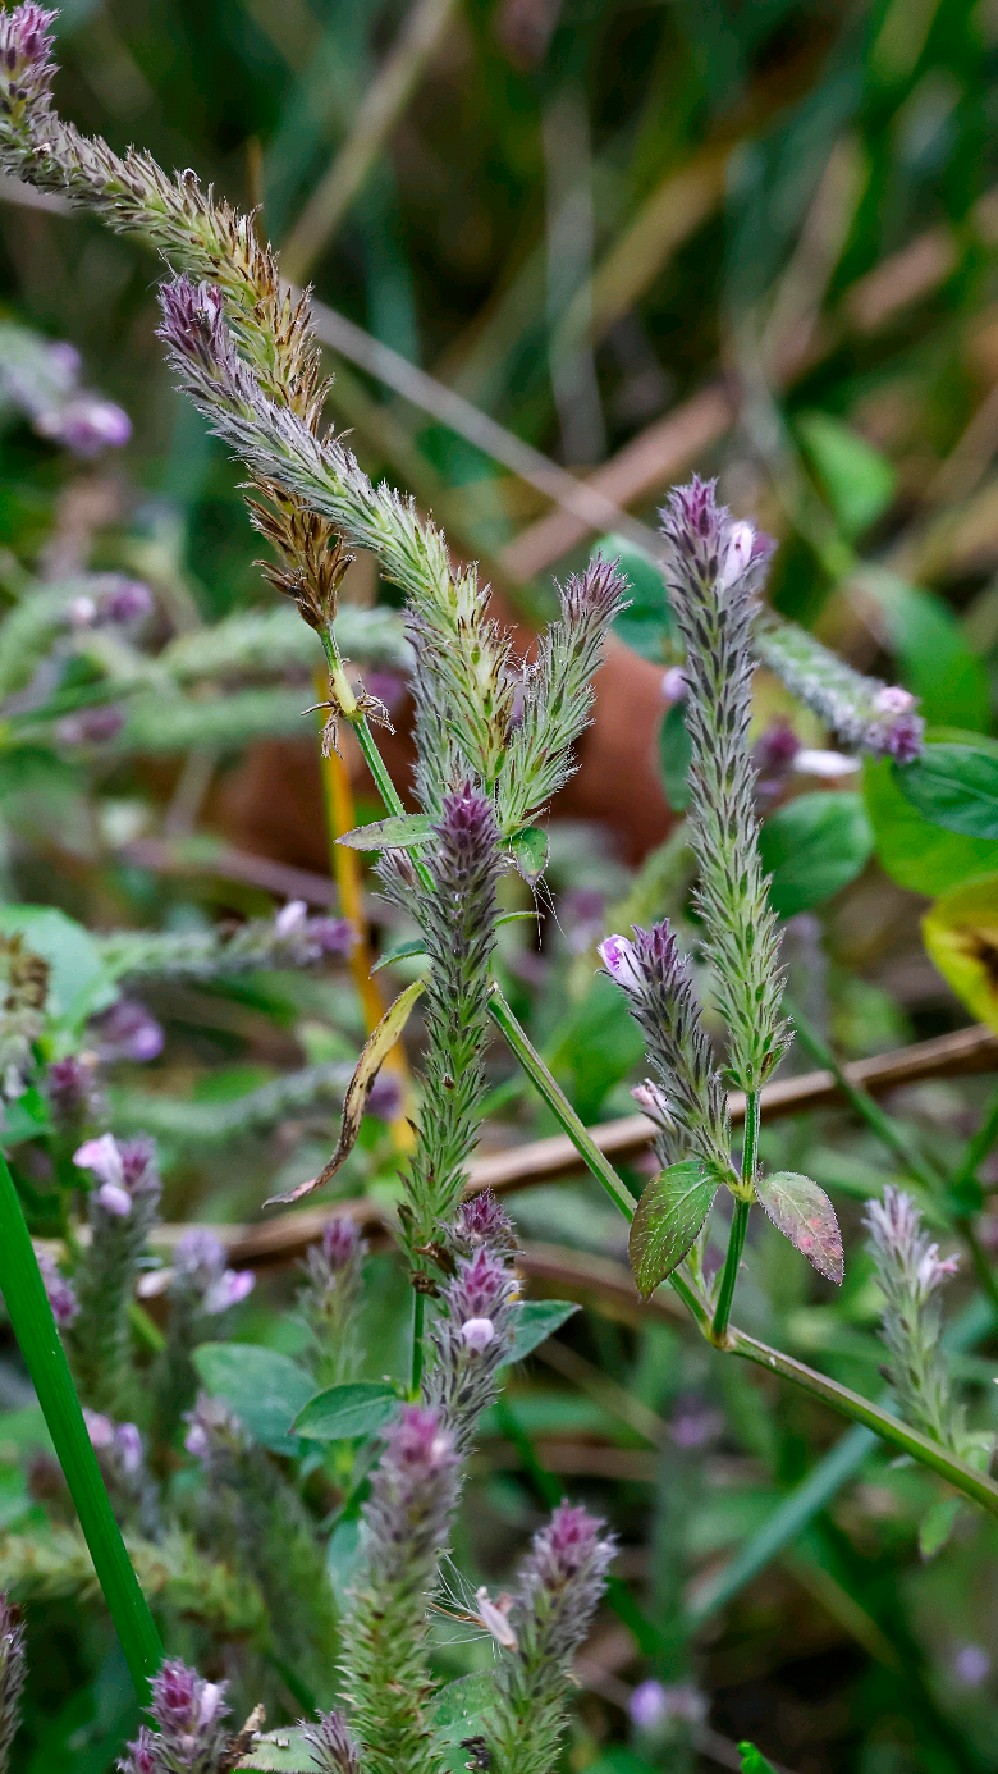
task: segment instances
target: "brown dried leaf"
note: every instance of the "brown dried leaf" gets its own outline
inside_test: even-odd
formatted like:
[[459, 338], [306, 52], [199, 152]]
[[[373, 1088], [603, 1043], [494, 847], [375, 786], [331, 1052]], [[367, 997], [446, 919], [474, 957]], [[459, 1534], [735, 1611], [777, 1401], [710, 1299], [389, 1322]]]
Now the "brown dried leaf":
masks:
[[404, 1028], [414, 1004], [424, 988], [424, 980], [417, 979], [404, 989], [382, 1018], [366, 1042], [345, 1095], [340, 1135], [336, 1150], [319, 1175], [301, 1184], [289, 1193], [268, 1199], [266, 1206], [291, 1204], [314, 1192], [334, 1176], [356, 1143], [368, 1095], [380, 1069]]

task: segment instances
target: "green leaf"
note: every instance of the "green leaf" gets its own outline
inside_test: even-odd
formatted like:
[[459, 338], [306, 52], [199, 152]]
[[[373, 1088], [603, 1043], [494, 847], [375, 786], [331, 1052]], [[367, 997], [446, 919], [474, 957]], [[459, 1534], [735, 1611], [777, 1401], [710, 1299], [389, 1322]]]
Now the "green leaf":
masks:
[[774, 1767], [752, 1743], [744, 1741], [738, 1744], [738, 1749], [741, 1759], [741, 1774], [776, 1774]]
[[950, 1538], [963, 1502], [959, 1496], [946, 1496], [938, 1499], [929, 1506], [921, 1520], [918, 1535], [919, 1552], [923, 1560], [928, 1561], [944, 1548]]
[[332, 1387], [312, 1397], [295, 1419], [292, 1426], [294, 1433], [307, 1439], [327, 1442], [360, 1439], [374, 1434], [391, 1418], [399, 1403], [399, 1395], [391, 1385], [377, 1383], [350, 1383]]
[[934, 824], [954, 832], [981, 839], [998, 839], [998, 754], [982, 746], [940, 743], [928, 745], [920, 758], [905, 767], [894, 766], [894, 780], [906, 799]]
[[49, 967], [48, 1015], [73, 1029], [78, 1029], [95, 1012], [113, 1002], [117, 994], [115, 981], [97, 946], [84, 927], [55, 907], [9, 904], [0, 906], [0, 933], [7, 935], [22, 934], [27, 946], [46, 961]]
[[807, 1176], [786, 1170], [756, 1180], [758, 1199], [772, 1222], [807, 1259], [819, 1273], [840, 1285], [843, 1277], [843, 1255], [841, 1235], [832, 1203], [820, 1186]]
[[646, 1300], [677, 1267], [690, 1250], [707, 1216], [720, 1179], [698, 1160], [685, 1160], [661, 1172], [643, 1191], [631, 1227], [629, 1246], [631, 1265], [639, 1293]]
[[885, 619], [890, 649], [901, 665], [905, 684], [920, 698], [922, 716], [930, 723], [986, 732], [990, 730], [992, 717], [990, 680], [983, 661], [969, 645], [960, 622], [942, 599], [883, 570], [863, 569], [862, 588], [873, 596]]
[[527, 884], [533, 886], [543, 873], [549, 859], [549, 842], [547, 833], [541, 828], [531, 826], [522, 829], [511, 839], [510, 850], [517, 870]]
[[249, 1753], [236, 1764], [236, 1770], [265, 1771], [269, 1774], [315, 1774], [316, 1763], [300, 1728], [284, 1728], [261, 1736]]
[[469, 1751], [463, 1745], [480, 1734], [483, 1723], [494, 1710], [496, 1691], [495, 1675], [484, 1672], [476, 1672], [456, 1679], [440, 1690], [433, 1704], [431, 1723], [437, 1746], [448, 1774], [463, 1774], [469, 1765]]
[[504, 1366], [523, 1360], [558, 1330], [579, 1308], [575, 1302], [553, 1301], [526, 1301], [517, 1309], [509, 1351]]
[[305, 1369], [285, 1354], [257, 1345], [232, 1343], [206, 1343], [194, 1351], [193, 1362], [206, 1391], [228, 1404], [256, 1442], [272, 1451], [288, 1455], [300, 1452], [300, 1445], [292, 1435], [292, 1423], [314, 1395], [314, 1381]]
[[886, 873], [902, 887], [932, 897], [973, 878], [998, 871], [998, 842], [950, 832], [926, 819], [901, 792], [888, 760], [868, 761], [864, 767], [864, 799], [873, 829], [878, 860]]
[[690, 801], [690, 789], [688, 778], [691, 756], [691, 741], [686, 722], [684, 702], [672, 703], [663, 716], [659, 730], [659, 754], [662, 776], [668, 802], [676, 812], [686, 812]]
[[394, 816], [359, 826], [340, 836], [337, 842], [347, 847], [361, 851], [380, 851], [393, 848], [404, 849], [411, 848], [423, 843], [432, 835], [434, 822], [431, 816], [419, 814]]
[[860, 794], [853, 792], [818, 792], [800, 796], [777, 810], [764, 823], [759, 840], [763, 866], [773, 877], [771, 899], [776, 912], [785, 919], [826, 902], [858, 876], [873, 850], [873, 832]]
[[628, 583], [630, 604], [616, 617], [613, 628], [618, 638], [643, 657], [657, 664], [664, 664], [674, 636], [674, 623], [660, 563], [628, 539], [614, 533], [601, 538], [590, 558], [598, 554], [608, 560], [616, 559], [621, 573]]
[[809, 413], [797, 418], [797, 430], [801, 444], [819, 483], [843, 531], [850, 537], [856, 537], [869, 527], [890, 505], [895, 494], [896, 474], [890, 462], [860, 436], [839, 420], [823, 413]]
[[422, 939], [407, 939], [391, 944], [379, 957], [371, 971], [376, 972], [402, 961], [413, 959], [429, 959]]

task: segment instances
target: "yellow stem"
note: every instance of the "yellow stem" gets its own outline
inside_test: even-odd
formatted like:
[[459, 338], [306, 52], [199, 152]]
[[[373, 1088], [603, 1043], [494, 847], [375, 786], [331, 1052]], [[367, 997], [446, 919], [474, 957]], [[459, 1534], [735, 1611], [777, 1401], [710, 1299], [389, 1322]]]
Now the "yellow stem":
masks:
[[[357, 852], [338, 843], [337, 839], [356, 824], [353, 795], [347, 765], [340, 754], [333, 750], [321, 760], [326, 807], [331, 871], [337, 884], [342, 914], [350, 921], [356, 935], [350, 959], [351, 970], [363, 1010], [366, 1032], [369, 1036], [384, 1015], [385, 1005], [376, 978], [371, 971], [372, 959], [364, 911], [360, 860]], [[401, 1154], [412, 1150], [413, 1136], [407, 1112], [411, 1096], [411, 1083], [403, 1046], [397, 1043], [386, 1060], [384, 1065], [397, 1076], [403, 1093], [403, 1109], [391, 1125], [396, 1148]], [[319, 671], [316, 675], [317, 694], [324, 698], [327, 693], [325, 678]], [[347, 723], [342, 723], [341, 734], [345, 734]]]

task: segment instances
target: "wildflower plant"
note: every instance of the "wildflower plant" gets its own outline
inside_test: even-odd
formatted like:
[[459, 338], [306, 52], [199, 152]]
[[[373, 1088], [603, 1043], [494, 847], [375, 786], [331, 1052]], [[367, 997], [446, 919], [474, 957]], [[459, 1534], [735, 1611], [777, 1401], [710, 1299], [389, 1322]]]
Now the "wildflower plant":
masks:
[[[253, 221], [134, 149], [122, 157], [63, 121], [53, 105], [52, 14], [30, 1], [0, 15], [0, 165], [149, 244], [166, 263], [160, 335], [181, 385], [248, 474], [250, 520], [274, 553], [264, 575], [322, 649], [326, 755], [351, 727], [384, 804], [384, 818], [346, 838], [375, 852], [384, 899], [415, 919], [417, 973], [369, 1033], [346, 1093], [338, 1147], [320, 1171], [277, 1200], [296, 1200], [333, 1181], [354, 1152], [377, 1073], [419, 1002], [424, 1013], [420, 1087], [389, 1207], [378, 1203], [404, 1261], [413, 1302], [405, 1376], [359, 1381], [365, 1247], [354, 1221], [335, 1217], [308, 1257], [297, 1304], [306, 1347], [276, 1396], [225, 1398], [211, 1322], [244, 1301], [253, 1284], [211, 1232], [188, 1233], [158, 1270], [150, 1252], [161, 1188], [153, 1144], [113, 1133], [92, 1076], [113, 1051], [138, 1060], [136, 1026], [107, 1028], [124, 982], [218, 979], [263, 966], [300, 968], [350, 958], [354, 933], [297, 902], [233, 931], [107, 934], [92, 946], [102, 987], [71, 1029], [45, 1052], [46, 965], [9, 948], [11, 1019], [2, 1083], [14, 1097], [41, 1083], [53, 1113], [52, 1157], [84, 1204], [87, 1238], [70, 1240], [69, 1263], [38, 1268], [10, 1174], [2, 1170], [3, 1286], [138, 1688], [153, 1678], [151, 1716], [119, 1764], [125, 1774], [211, 1774], [272, 1765], [257, 1719], [234, 1733], [223, 1686], [160, 1654], [158, 1636], [109, 1507], [97, 1453], [112, 1489], [134, 1479], [146, 1570], [166, 1565], [165, 1592], [187, 1595], [200, 1562], [197, 1619], [249, 1615], [250, 1668], [263, 1693], [307, 1690], [314, 1718], [293, 1733], [306, 1765], [340, 1774], [442, 1774], [433, 1613], [476, 1436], [518, 1348], [524, 1320], [513, 1227], [494, 1198], [465, 1198], [486, 1101], [487, 1051], [494, 1027], [631, 1228], [630, 1252], [641, 1296], [669, 1280], [707, 1340], [820, 1397], [998, 1514], [998, 1492], [948, 1402], [932, 1301], [940, 1266], [894, 1197], [871, 1211], [899, 1416], [731, 1325], [733, 1297], [755, 1203], [828, 1280], [842, 1279], [842, 1243], [832, 1205], [813, 1179], [760, 1165], [761, 1097], [790, 1045], [780, 931], [763, 863], [750, 722], [754, 665], [770, 666], [849, 744], [903, 763], [919, 752], [921, 722], [906, 692], [861, 678], [759, 608], [772, 544], [698, 478], [673, 493], [663, 516], [662, 579], [685, 650], [682, 702], [690, 744], [688, 839], [696, 866], [692, 942], [671, 920], [650, 920], [601, 942], [600, 957], [644, 1037], [648, 1078], [637, 1093], [652, 1122], [659, 1171], [636, 1204], [504, 999], [495, 970], [502, 877], [515, 869], [532, 885], [544, 869], [545, 841], [534, 825], [573, 769], [573, 750], [592, 713], [592, 678], [628, 585], [602, 555], [568, 582], [531, 665], [517, 660], [472, 565], [455, 565], [441, 530], [391, 487], [373, 485], [341, 439], [323, 428], [324, 387], [307, 296], [290, 289]], [[567, 1713], [573, 1666], [605, 1587], [615, 1541], [589, 1509], [563, 1501], [536, 1532], [507, 1597], [478, 1590], [479, 1621], [495, 1642], [495, 1678], [469, 1726], [470, 1765], [499, 1774], [554, 1774]], [[353, 550], [366, 549], [405, 598], [405, 657], [415, 710], [415, 813], [407, 813], [375, 737], [387, 711], [346, 665], [340, 592]], [[146, 612], [134, 591], [111, 607], [95, 586], [62, 601], [67, 635], [99, 648], [105, 669], [157, 693], [193, 669], [181, 646], [166, 667], [108, 642]], [[732, 1197], [729, 1243], [718, 1281], [706, 1280], [704, 1233], [720, 1190]], [[228, 663], [260, 644], [257, 628], [225, 640]], [[90, 1417], [89, 1435], [70, 1379], [57, 1319]], [[98, 744], [100, 733], [82, 726], [65, 743]], [[23, 662], [43, 644], [27, 622]]]

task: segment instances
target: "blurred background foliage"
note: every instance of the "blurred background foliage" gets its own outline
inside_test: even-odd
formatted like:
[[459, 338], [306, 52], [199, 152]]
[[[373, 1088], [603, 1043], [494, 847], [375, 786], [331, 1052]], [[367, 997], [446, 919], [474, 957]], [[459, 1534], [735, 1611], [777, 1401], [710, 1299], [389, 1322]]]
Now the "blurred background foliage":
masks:
[[[551, 572], [580, 562], [605, 530], [633, 551], [636, 599], [620, 633], [659, 668], [671, 660], [668, 628], [641, 599], [640, 560], [657, 500], [692, 468], [721, 473], [725, 496], [780, 537], [773, 601], [861, 665], [916, 689], [933, 727], [993, 734], [998, 634], [996, 8], [957, 0], [883, 0], [879, 5], [707, 0], [66, 0], [59, 26], [59, 108], [120, 150], [132, 141], [259, 213], [289, 272], [314, 282], [333, 381], [330, 412], [369, 470], [412, 490], [528, 622], [549, 605]], [[935, 1563], [917, 1552], [931, 1483], [882, 1459], [838, 1496], [826, 1460], [844, 1460], [836, 1426], [800, 1400], [755, 1389], [661, 1323], [600, 1299], [599, 1260], [622, 1240], [587, 1188], [536, 1189], [514, 1207], [543, 1275], [543, 1250], [573, 1251], [596, 1306], [549, 1343], [490, 1424], [471, 1561], [491, 1576], [551, 1485], [592, 1494], [625, 1537], [613, 1605], [593, 1644], [566, 1767], [601, 1774], [737, 1765], [742, 1735], [800, 1774], [962, 1774], [995, 1766], [998, 1646], [993, 1607], [994, 1532], [970, 1518]], [[169, 384], [156, 339], [156, 265], [135, 245], [15, 188], [0, 189], [3, 316], [80, 350], [85, 374], [132, 417], [130, 446], [77, 469], [8, 413], [0, 437], [0, 590], [13, 602], [25, 579], [75, 568], [125, 568], [153, 585], [161, 626], [209, 659], [207, 627], [236, 611], [268, 607], [232, 466]], [[213, 778], [252, 736], [295, 732], [310, 671], [306, 654], [270, 662], [280, 695], [227, 737], [173, 736], [154, 696], [122, 762], [15, 747], [3, 770], [6, 893], [56, 903], [87, 921], [202, 929], [213, 912], [261, 913], [296, 884], [190, 848]], [[364, 1022], [344, 969], [333, 978], [268, 974], [199, 991], [160, 983], [147, 994], [168, 1042], [142, 1083], [117, 1082], [115, 1128], [151, 1126], [161, 1139], [172, 1217], [252, 1218], [273, 1182], [297, 1181], [326, 1150], [334, 1097]], [[903, 801], [885, 763], [846, 788], [830, 835], [825, 805], [766, 831], [790, 938], [792, 986], [845, 1055], [872, 1053], [994, 1012], [979, 972], [958, 1001], [925, 957], [918, 925], [927, 900], [998, 869], [998, 842], [930, 827]], [[688, 883], [681, 852], [635, 879], [592, 829], [558, 827], [548, 875], [559, 911], [539, 960], [518, 925], [503, 935], [511, 991], [586, 1118], [626, 1111], [638, 1051], [621, 1002], [593, 973], [592, 947], [613, 907], [644, 917], [671, 908]], [[130, 1702], [103, 1629], [37, 1584], [25, 1769], [104, 1770]], [[858, 1386], [876, 1388], [875, 1303], [861, 1254], [834, 1304], [762, 1229], [745, 1289], [748, 1320]], [[861, 1196], [907, 1173], [868, 1130], [826, 1111], [766, 1131], [766, 1161], [803, 1164], [836, 1196], [854, 1252]], [[983, 1088], [974, 1079], [907, 1091], [897, 1112], [951, 1169], [977, 1121]], [[248, 1120], [241, 1095], [305, 1065], [327, 1067], [302, 1119], [256, 1104], [269, 1144], [223, 1164], [217, 1148]], [[395, 1157], [386, 1120], [369, 1122], [343, 1188], [390, 1191]], [[23, 1422], [0, 1418], [5, 1527], [35, 1520], [19, 1469]], [[246, 1307], [245, 1336], [294, 1355], [279, 1276]], [[673, 1708], [662, 1743], [627, 1723], [630, 1690], [650, 1672], [667, 1684]], [[549, 1127], [520, 1100], [497, 1064], [495, 1143]], [[765, 1525], [822, 1455], [825, 1478], [774, 1547]], [[816, 819], [840, 866], [815, 886], [806, 858]], [[378, 1260], [371, 1328], [398, 1309], [389, 1268]], [[398, 1359], [385, 1326], [368, 1354], [372, 1376]], [[678, 802], [683, 769], [663, 728], [664, 779]], [[964, 1377], [991, 1393], [993, 1362], [965, 1353]], [[764, 679], [760, 722], [786, 711]], [[558, 465], [590, 487], [585, 517]], [[377, 595], [361, 564], [356, 599]], [[478, 1652], [444, 1650], [457, 1671]]]

